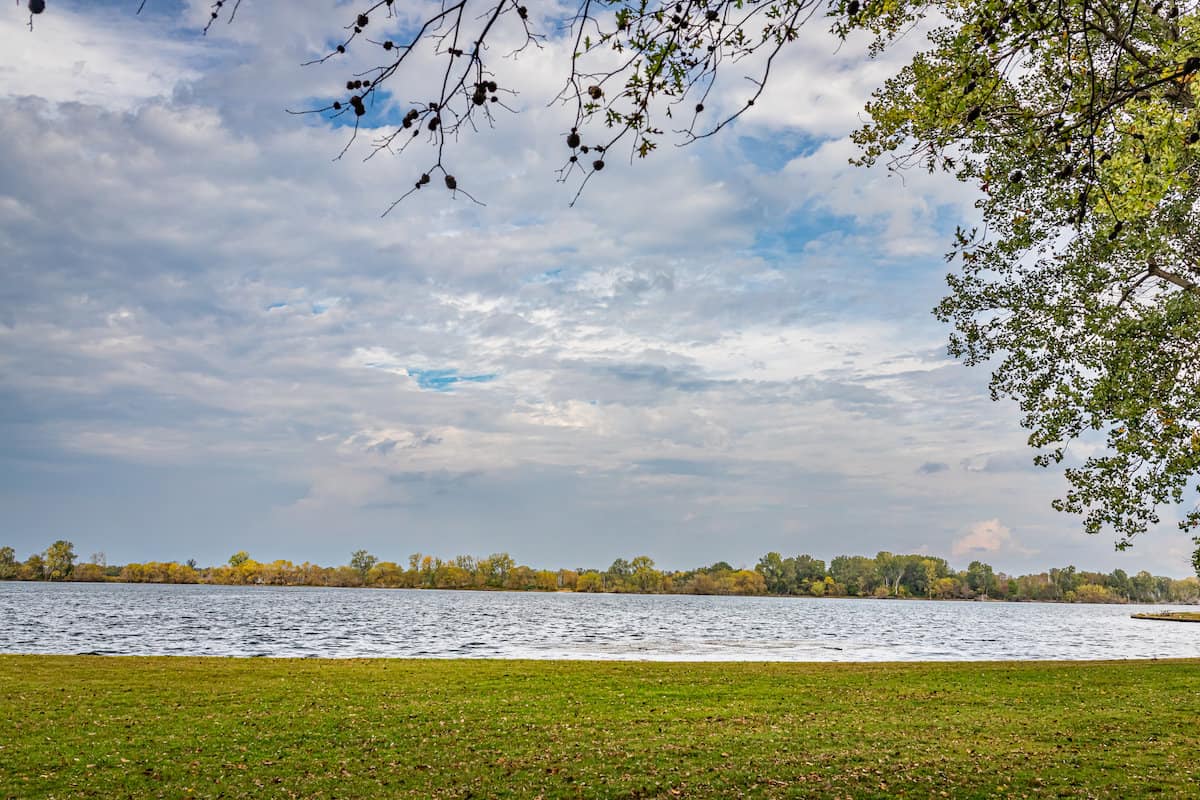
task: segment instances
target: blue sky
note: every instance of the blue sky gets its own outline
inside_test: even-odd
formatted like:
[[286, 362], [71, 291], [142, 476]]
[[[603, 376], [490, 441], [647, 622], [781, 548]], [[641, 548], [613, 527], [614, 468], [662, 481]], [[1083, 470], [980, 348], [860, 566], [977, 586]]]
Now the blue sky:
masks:
[[[428, 164], [426, 150], [368, 160], [371, 130], [338, 162], [346, 128], [284, 113], [342, 88], [353, 64], [300, 68], [338, 29], [326, 3], [247, 2], [237, 23], [198, 37], [208, 3], [163, 3], [140, 19], [126, 5], [59, 2], [28, 31], [19, 8], [0, 13], [0, 104], [0, 540], [23, 556], [62, 536], [113, 561], [190, 558], [217, 563], [242, 548], [258, 557], [342, 563], [360, 546], [395, 561], [417, 551], [446, 555], [508, 551], [521, 561], [545, 566], [599, 564], [645, 552], [669, 569], [722, 560], [751, 566], [767, 550], [829, 557], [886, 550], [947, 555], [959, 567], [978, 557], [1012, 573], [1062, 565], [1186, 575], [1191, 543], [1168, 523], [1125, 554], [1049, 509], [1062, 477], [1033, 468], [1012, 405], [988, 401], [986, 370], [964, 368], [945, 357], [946, 330], [928, 312], [941, 297], [950, 231], [972, 217], [972, 190], [935, 175], [893, 176], [848, 165], [863, 101], [899, 61], [863, 62], [859, 42], [839, 48], [818, 23], [790, 51], [769, 91], [730, 133], [633, 163], [615, 157], [572, 209], [573, 187], [555, 182], [568, 117], [553, 104], [568, 47], [558, 39], [505, 64], [505, 82], [522, 90], [492, 129], [459, 140], [451, 166], [485, 208], [442, 190], [422, 191], [381, 220], [380, 215]], [[737, 103], [737, 81], [709, 101], [714, 110]], [[364, 122], [383, 125], [395, 112], [382, 107]]]

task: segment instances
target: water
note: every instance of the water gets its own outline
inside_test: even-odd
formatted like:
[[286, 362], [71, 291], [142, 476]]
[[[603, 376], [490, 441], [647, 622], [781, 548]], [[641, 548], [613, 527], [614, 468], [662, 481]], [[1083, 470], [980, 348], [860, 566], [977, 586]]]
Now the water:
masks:
[[567, 594], [265, 587], [63, 584], [0, 582], [0, 653], [21, 653], [307, 657], [383, 657], [692, 660], [852, 661], [1163, 658], [1200, 656], [1200, 625], [1132, 620], [1130, 613], [1162, 607], [824, 599]]

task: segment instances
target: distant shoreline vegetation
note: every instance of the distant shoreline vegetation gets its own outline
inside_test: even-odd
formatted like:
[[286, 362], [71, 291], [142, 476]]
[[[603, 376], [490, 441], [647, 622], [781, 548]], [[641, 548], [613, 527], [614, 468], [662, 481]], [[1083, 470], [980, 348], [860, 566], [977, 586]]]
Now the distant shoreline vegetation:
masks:
[[1013, 577], [996, 571], [986, 563], [973, 560], [965, 571], [954, 571], [945, 559], [918, 554], [901, 555], [883, 551], [872, 557], [842, 555], [827, 563], [806, 554], [786, 558], [773, 551], [762, 557], [753, 569], [738, 569], [724, 562], [682, 571], [660, 571], [650, 557], [618, 558], [606, 569], [587, 568], [544, 570], [517, 564], [506, 552], [483, 557], [461, 556], [448, 560], [419, 553], [408, 556], [407, 566], [379, 559], [363, 549], [352, 553], [348, 565], [328, 566], [279, 560], [260, 563], [241, 550], [222, 565], [201, 567], [193, 560], [109, 565], [99, 552], [80, 564], [70, 541], [61, 540], [19, 562], [12, 547], [0, 547], [0, 580], [448, 589], [607, 593], [962, 599], [1092, 603], [1200, 603], [1200, 581], [1195, 576], [1177, 580], [1143, 571], [1131, 576], [1119, 569], [1109, 573], [1082, 571], [1073, 566]]

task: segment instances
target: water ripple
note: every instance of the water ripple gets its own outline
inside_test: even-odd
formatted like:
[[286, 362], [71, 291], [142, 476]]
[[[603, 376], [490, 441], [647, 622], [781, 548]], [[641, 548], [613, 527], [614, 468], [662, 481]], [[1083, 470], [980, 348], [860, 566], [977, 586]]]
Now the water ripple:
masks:
[[716, 597], [254, 587], [20, 583], [0, 582], [0, 653], [23, 653], [309, 657], [532, 658], [540, 659], [846, 661], [1163, 658], [1200, 656], [1200, 626], [1132, 621], [1130, 606]]

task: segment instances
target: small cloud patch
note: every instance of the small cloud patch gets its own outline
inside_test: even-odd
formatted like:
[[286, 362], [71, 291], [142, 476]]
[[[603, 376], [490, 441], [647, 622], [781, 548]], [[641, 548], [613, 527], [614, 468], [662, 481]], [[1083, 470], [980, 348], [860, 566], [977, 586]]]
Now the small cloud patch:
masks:
[[943, 472], [949, 470], [949, 465], [942, 462], [925, 462], [918, 467], [916, 471], [918, 474], [931, 475]]
[[1010, 529], [1000, 523], [998, 518], [974, 523], [967, 534], [954, 542], [952, 546], [952, 554], [956, 557], [977, 557], [983, 555], [994, 555], [1004, 553], [1027, 555], [1036, 552], [1021, 545], [1013, 536]]

